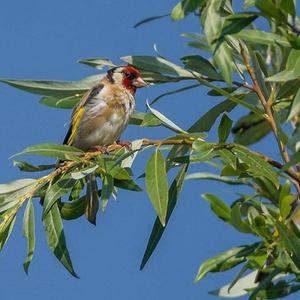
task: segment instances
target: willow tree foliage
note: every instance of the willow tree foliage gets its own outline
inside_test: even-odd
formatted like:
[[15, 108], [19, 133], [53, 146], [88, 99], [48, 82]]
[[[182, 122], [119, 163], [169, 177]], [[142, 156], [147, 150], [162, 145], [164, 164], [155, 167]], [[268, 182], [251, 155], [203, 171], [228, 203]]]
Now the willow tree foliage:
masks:
[[[107, 155], [97, 152], [84, 152], [73, 147], [55, 144], [45, 144], [32, 146], [15, 155], [14, 159], [28, 155], [39, 155], [53, 158], [53, 165], [33, 165], [23, 160], [14, 160], [14, 165], [24, 172], [43, 172], [43, 177], [35, 176], [0, 185], [0, 250], [4, 246], [10, 235], [19, 209], [25, 205], [23, 230], [29, 244], [24, 268], [27, 273], [34, 252], [35, 244], [35, 226], [34, 209], [40, 209], [42, 203], [43, 216], [42, 220], [49, 247], [60, 262], [72, 275], [76, 276], [66, 244], [63, 221], [84, 217], [91, 208], [94, 214], [105, 209], [111, 198], [116, 196], [118, 188], [135, 192], [141, 190], [131, 172], [135, 157], [146, 148], [152, 151], [141, 180], [145, 180], [146, 190], [157, 215], [140, 268], [145, 266], [160, 240], [180, 196], [180, 192], [186, 180], [212, 180], [230, 185], [246, 186], [247, 194], [240, 192], [229, 205], [214, 194], [203, 194], [214, 214], [227, 225], [242, 233], [255, 236], [257, 242], [246, 245], [238, 245], [201, 263], [195, 281], [199, 281], [210, 272], [223, 272], [239, 265], [236, 276], [230, 284], [212, 292], [220, 296], [240, 296], [248, 293], [251, 299], [265, 299], [285, 297], [300, 290], [300, 215], [299, 204], [300, 180], [300, 38], [300, 22], [296, 14], [295, 0], [245, 0], [235, 13], [231, 0], [183, 0], [176, 5], [168, 15], [149, 18], [140, 22], [136, 26], [164, 17], [170, 17], [175, 21], [188, 17], [199, 18], [199, 31], [195, 33], [182, 33], [189, 40], [188, 45], [193, 48], [194, 54], [180, 58], [180, 64], [174, 63], [160, 56], [127, 56], [120, 59], [141, 69], [143, 80], [157, 84], [188, 82], [184, 88], [180, 87], [150, 100], [147, 112], [135, 112], [130, 121], [133, 126], [163, 126], [170, 129], [170, 135], [161, 140], [151, 140], [143, 138], [133, 141], [131, 151], [116, 144], [109, 146]], [[2, 80], [2, 82], [31, 93], [41, 95], [40, 103], [51, 107], [62, 108], [72, 108], [87, 90], [99, 80], [101, 74], [88, 77], [76, 82], [19, 80]], [[156, 102], [173, 93], [181, 93], [183, 98], [186, 90], [199, 87], [207, 90], [208, 96], [217, 97], [219, 103], [208, 111], [200, 114], [198, 120], [187, 129], [183, 129], [154, 108]], [[278, 161], [264, 153], [253, 151], [251, 145], [264, 139], [268, 135], [273, 135], [274, 147], [278, 152]], [[97, 68], [114, 66], [113, 62], [105, 58], [82, 59], [78, 62]], [[189, 166], [207, 163], [216, 168], [214, 173], [189, 173]], [[229, 118], [229, 113], [240, 106], [243, 116], [235, 120]], [[207, 138], [217, 121], [217, 141]], [[92, 173], [96, 174], [98, 186], [89, 184], [87, 176]], [[99, 199], [99, 207], [89, 207], [90, 199]], [[56, 160], [62, 161], [58, 166]]]

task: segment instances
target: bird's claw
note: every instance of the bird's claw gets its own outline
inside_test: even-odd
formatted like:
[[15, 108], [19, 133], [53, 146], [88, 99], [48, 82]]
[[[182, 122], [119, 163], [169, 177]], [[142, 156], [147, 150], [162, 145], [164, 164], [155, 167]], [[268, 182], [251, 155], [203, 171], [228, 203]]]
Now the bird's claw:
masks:
[[107, 146], [104, 146], [96, 145], [94, 146], [89, 149], [89, 152], [101, 152], [103, 154], [109, 154], [109, 152]]
[[122, 140], [118, 140], [116, 143], [121, 146], [124, 147], [129, 151], [131, 151], [132, 147], [132, 143], [129, 141]]

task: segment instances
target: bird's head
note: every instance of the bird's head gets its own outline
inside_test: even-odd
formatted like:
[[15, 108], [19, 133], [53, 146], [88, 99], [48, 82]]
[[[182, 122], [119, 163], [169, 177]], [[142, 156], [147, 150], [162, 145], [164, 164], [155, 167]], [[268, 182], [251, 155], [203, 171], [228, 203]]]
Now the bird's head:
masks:
[[113, 84], [121, 85], [133, 94], [134, 94], [137, 88], [141, 88], [149, 85], [141, 78], [141, 74], [139, 70], [134, 67], [130, 66], [120, 66], [110, 69], [107, 73], [107, 79]]

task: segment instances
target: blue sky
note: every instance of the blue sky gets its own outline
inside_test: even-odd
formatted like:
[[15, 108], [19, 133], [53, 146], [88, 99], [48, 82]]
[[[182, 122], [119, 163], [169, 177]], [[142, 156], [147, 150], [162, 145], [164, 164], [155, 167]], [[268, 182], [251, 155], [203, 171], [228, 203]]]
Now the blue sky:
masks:
[[[74, 279], [61, 267], [47, 247], [40, 220], [40, 207], [36, 204], [37, 243], [36, 252], [27, 277], [23, 271], [22, 263], [26, 253], [26, 243], [21, 234], [22, 215], [18, 219], [13, 234], [0, 256], [0, 276], [2, 284], [1, 295], [4, 300], [27, 299], [56, 299], [73, 300], [90, 298], [111, 300], [120, 299], [159, 299], [215, 299], [206, 292], [217, 288], [233, 278], [234, 272], [210, 275], [198, 284], [193, 284], [194, 277], [201, 261], [233, 246], [254, 241], [252, 237], [240, 235], [215, 218], [199, 195], [206, 192], [214, 192], [229, 202], [235, 199], [234, 193], [225, 186], [208, 182], [187, 182], [164, 236], [155, 253], [143, 271], [139, 271], [139, 265], [151, 230], [155, 215], [145, 192], [141, 193], [119, 192], [118, 202], [111, 202], [106, 212], [99, 216], [97, 227], [92, 226], [83, 219], [64, 223], [69, 248], [75, 268], [81, 279]], [[161, 54], [176, 62], [184, 55], [196, 54], [195, 50], [186, 46], [184, 38], [179, 37], [181, 32], [196, 32], [199, 28], [197, 18], [191, 18], [175, 23], [167, 18], [133, 30], [132, 25], [143, 18], [168, 12], [177, 2], [173, 0], [155, 1], [117, 0], [53, 1], [25, 0], [2, 1], [0, 13], [1, 54], [0, 61], [0, 78], [75, 80], [94, 74], [96, 70], [76, 63], [77, 59], [97, 56], [108, 57], [120, 64], [119, 56], [131, 54], [146, 54], [155, 55], [152, 44], [156, 44]], [[8, 157], [30, 145], [49, 142], [60, 144], [67, 129], [64, 125], [69, 121], [70, 111], [51, 109], [38, 104], [39, 97], [1, 85], [0, 137], [2, 144], [0, 151], [1, 166], [0, 183], [31, 175], [20, 173], [12, 164]], [[208, 97], [203, 87], [186, 93], [166, 98], [156, 107], [184, 128], [188, 128], [201, 114], [221, 100]], [[171, 133], [164, 129], [144, 129], [129, 126], [123, 138], [134, 139], [145, 137], [164, 137]], [[137, 108], [145, 111], [145, 101], [176, 87], [170, 84], [139, 91], [137, 95]], [[134, 169], [135, 175], [140, 175], [150, 153], [146, 153], [137, 159]], [[275, 149], [267, 148], [273, 139], [269, 138], [258, 148], [276, 157]], [[193, 170], [206, 171], [206, 166], [199, 166]], [[242, 112], [238, 110], [234, 117]]]

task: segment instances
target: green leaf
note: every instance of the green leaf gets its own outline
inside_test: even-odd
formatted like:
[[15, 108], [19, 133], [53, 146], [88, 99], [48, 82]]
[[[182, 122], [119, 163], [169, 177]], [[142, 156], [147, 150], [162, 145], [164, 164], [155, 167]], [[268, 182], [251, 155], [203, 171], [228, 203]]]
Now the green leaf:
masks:
[[280, 2], [280, 7], [286, 12], [294, 17], [296, 14], [296, 9], [295, 7], [294, 0], [283, 0], [281, 1]]
[[270, 126], [263, 116], [261, 117], [253, 113], [251, 113], [242, 117], [237, 121], [231, 131], [235, 134], [234, 141], [239, 144], [244, 145], [250, 145], [260, 140], [268, 134], [271, 130]]
[[195, 172], [197, 173], [192, 173], [187, 175], [185, 178], [185, 180], [211, 180], [225, 183], [231, 185], [240, 185], [247, 184], [245, 180], [241, 179], [233, 179], [229, 177], [223, 176], [221, 176], [214, 174], [203, 172]]
[[61, 81], [56, 81], [34, 80], [24, 80], [4, 79], [0, 80], [0, 82], [7, 84], [19, 89], [35, 94], [47, 96], [58, 97], [67, 97], [83, 93], [93, 87], [104, 75], [93, 75], [78, 81], [71, 81], [67, 82]]
[[232, 74], [233, 66], [232, 62], [233, 60], [231, 50], [228, 45], [226, 41], [222, 41], [216, 44], [217, 37], [218, 38], [222, 28], [224, 20], [222, 13], [220, 9], [220, 0], [212, 0], [206, 3], [206, 13], [204, 21], [204, 31], [206, 35], [208, 43], [213, 53], [214, 61], [218, 67], [222, 76], [227, 83], [231, 86], [232, 80]]
[[210, 294], [215, 295], [221, 297], [229, 297], [231, 298], [236, 297], [240, 297], [245, 295], [249, 292], [247, 291], [253, 289], [259, 284], [254, 282], [258, 271], [254, 271], [243, 277], [239, 279], [235, 285], [229, 290], [231, 283], [228, 284], [216, 290], [209, 292]]
[[[184, 178], [188, 168], [188, 165], [182, 165], [180, 169], [172, 183], [168, 192], [169, 199], [166, 218], [166, 226], [174, 209], [182, 189]], [[142, 261], [140, 267], [141, 271], [143, 269], [159, 242], [161, 238], [166, 227], [162, 226], [161, 222], [160, 222], [159, 218], [156, 218], [155, 222], [152, 229], [147, 245]]]
[[49, 185], [46, 191], [46, 192], [43, 205], [43, 217], [44, 219], [51, 209], [53, 205], [57, 202], [59, 198], [68, 193], [71, 191], [75, 183], [75, 179], [71, 178], [69, 174], [65, 174], [67, 175], [62, 176], [59, 180], [52, 185]]
[[212, 194], [203, 194], [202, 197], [207, 201], [210, 203], [211, 210], [222, 220], [226, 222], [230, 222], [231, 216], [231, 208], [224, 203], [221, 199], [216, 196]]
[[128, 180], [122, 180], [114, 179], [114, 186], [119, 188], [127, 190], [139, 192], [144, 190], [143, 189], [135, 183], [132, 179]]
[[197, 132], [210, 131], [216, 120], [223, 112], [229, 112], [233, 110], [236, 106], [237, 104], [229, 100], [226, 100], [218, 104], [206, 112], [188, 131], [191, 132]]
[[[266, 79], [267, 81], [276, 82], [284, 82], [294, 80], [299, 78], [300, 76], [300, 70], [299, 72], [300, 64], [299, 51], [297, 50], [293, 50], [290, 54], [287, 62], [285, 70], [271, 76]], [[294, 56], [299, 55], [296, 57]]]
[[67, 97], [62, 97], [60, 98], [51, 96], [47, 96], [40, 99], [39, 103], [45, 105], [49, 107], [64, 109], [70, 109], [72, 108], [80, 101], [84, 94], [82, 93], [78, 94], [77, 94]]
[[206, 59], [201, 56], [197, 55], [192, 55], [190, 56], [186, 56], [181, 58], [182, 63], [188, 68], [199, 73], [200, 74], [208, 77], [211, 79], [220, 80], [221, 78], [220, 74], [219, 74], [211, 63]]
[[292, 252], [293, 255], [291, 257], [298, 269], [300, 268], [300, 242], [297, 236], [290, 230], [284, 225], [278, 222], [277, 221], [276, 227], [279, 233], [280, 238], [288, 251]]
[[81, 150], [72, 146], [56, 144], [39, 144], [41, 145], [37, 145], [25, 148], [24, 150], [12, 156], [13, 157], [27, 154], [34, 155], [39, 155], [43, 156], [52, 157], [63, 160], [65, 159], [70, 160], [78, 160], [78, 157], [83, 155], [84, 152]]
[[243, 220], [241, 214], [241, 203], [239, 202], [237, 202], [233, 204], [231, 208], [231, 211], [230, 224], [235, 227], [234, 228], [243, 233], [252, 233], [252, 230], [246, 221]]
[[115, 67], [115, 64], [111, 63], [113, 62], [107, 58], [100, 57], [96, 57], [94, 58], [87, 58], [78, 60], [77, 62], [83, 64], [93, 67], [94, 67], [98, 69], [103, 69], [103, 67], [107, 67], [107, 66], [111, 67]]
[[193, 78], [192, 74], [188, 71], [177, 65], [165, 59], [160, 57], [150, 56], [125, 56], [120, 58], [122, 59], [122, 60], [143, 70], [151, 71], [157, 73], [168, 74], [186, 77], [189, 78]]
[[43, 221], [44, 228], [46, 235], [48, 245], [51, 250], [56, 257], [62, 264], [74, 277], [78, 278], [73, 268], [72, 262], [66, 245], [65, 237], [63, 229], [63, 226], [58, 205], [59, 204], [55, 203], [49, 212], [45, 217]]
[[166, 163], [164, 157], [159, 149], [157, 148], [148, 161], [146, 166], [145, 175], [145, 179], [147, 191], [152, 204], [159, 218], [162, 225], [165, 226], [166, 222], [167, 209], [168, 205], [168, 184], [166, 170]]
[[99, 208], [99, 203], [98, 190], [97, 181], [95, 173], [93, 173], [88, 175], [87, 180], [86, 199], [86, 203], [85, 214], [86, 218], [91, 224], [96, 225], [96, 221], [97, 215]]
[[247, 42], [253, 43], [254, 45], [258, 44], [267, 45], [272, 45], [276, 44], [284, 47], [291, 47], [290, 43], [289, 43], [288, 39], [281, 35], [269, 32], [259, 30], [245, 29], [233, 35], [235, 37]]
[[146, 126], [157, 126], [161, 125], [162, 122], [158, 119], [151, 113], [147, 113], [139, 112], [135, 111], [131, 116], [129, 122], [129, 124], [135, 125]]
[[284, 14], [282, 12], [276, 4], [274, 4], [272, 0], [256, 0], [255, 2], [255, 6], [266, 16], [274, 19], [280, 22], [283, 22], [285, 18]]
[[142, 20], [135, 24], [133, 27], [136, 28], [147, 23], [170, 16], [170, 14], [163, 14], [165, 15], [161, 15], [149, 17]]
[[35, 179], [27, 178], [25, 179], [20, 179], [4, 184], [0, 184], [0, 195], [5, 194], [9, 194], [15, 192], [24, 188], [32, 185], [36, 183], [38, 181]]
[[226, 17], [219, 38], [223, 38], [227, 35], [229, 35], [234, 34], [239, 32], [243, 29], [248, 26], [258, 17], [257, 13], [250, 12], [247, 12], [243, 13], [237, 13]]
[[58, 202], [61, 216], [63, 219], [70, 220], [76, 219], [82, 216], [85, 212], [87, 204], [87, 199], [85, 195], [77, 200], [75, 200], [71, 202], [66, 202], [64, 203]]
[[300, 88], [299, 88], [296, 95], [295, 96], [293, 100], [292, 104], [287, 121], [290, 121], [300, 113]]
[[95, 166], [90, 166], [82, 169], [79, 171], [73, 172], [71, 173], [71, 177], [76, 180], [82, 179], [83, 178], [87, 176], [92, 173], [100, 167], [97, 165], [93, 165]]
[[1, 224], [0, 239], [0, 250], [2, 250], [8, 239], [13, 229], [15, 223], [16, 217], [16, 213], [10, 213], [7, 218], [2, 220]]
[[55, 164], [47, 165], [40, 165], [36, 166], [24, 161], [14, 160], [13, 163], [13, 165], [18, 167], [21, 171], [28, 172], [38, 172], [55, 168], [56, 165]]
[[218, 131], [219, 143], [225, 143], [230, 133], [233, 122], [227, 115], [228, 114], [224, 113], [220, 122], [220, 124], [218, 128]]
[[171, 18], [175, 21], [180, 20], [187, 16], [190, 13], [196, 10], [201, 4], [205, 2], [204, 0], [183, 0], [179, 2], [178, 2], [176, 6], [172, 9], [171, 16]]
[[24, 269], [27, 274], [28, 274], [28, 269], [33, 257], [35, 246], [35, 228], [34, 209], [31, 198], [29, 199], [26, 206], [24, 214], [23, 223], [23, 234], [27, 240], [27, 256], [23, 264]]
[[233, 149], [232, 150], [238, 157], [242, 162], [247, 164], [249, 168], [247, 172], [252, 174], [252, 176], [259, 177], [264, 177], [271, 181], [276, 187], [279, 187], [279, 179], [278, 175], [275, 171], [271, 166], [270, 164], [269, 164], [259, 156], [256, 154], [248, 150], [248, 149], [238, 145], [234, 145]]
[[218, 86], [213, 84], [194, 74], [196, 79], [204, 85], [216, 91], [220, 94], [226, 97], [230, 100], [237, 104], [239, 104], [244, 107], [248, 109], [258, 115], [258, 116], [262, 116], [263, 114], [259, 109], [245, 101], [241, 99], [237, 96], [233, 95], [229, 93], [223, 89], [218, 87]]
[[246, 246], [239, 246], [241, 247], [236, 247], [221, 253], [215, 256], [210, 258], [204, 262], [200, 265], [199, 269], [194, 281], [196, 282], [202, 279], [210, 272], [219, 272], [224, 271], [230, 269], [244, 261], [246, 261], [244, 257], [240, 255], [246, 248]]
[[168, 128], [176, 132], [177, 133], [188, 133], [182, 129], [174, 123], [161, 113], [155, 109], [150, 107], [150, 106], [147, 100], [146, 103], [146, 104], [148, 108], [152, 113], [154, 115]]
[[105, 211], [106, 207], [108, 203], [109, 199], [111, 196], [113, 192], [114, 183], [114, 179], [109, 175], [105, 175], [103, 179], [102, 186], [101, 201], [102, 211]]

